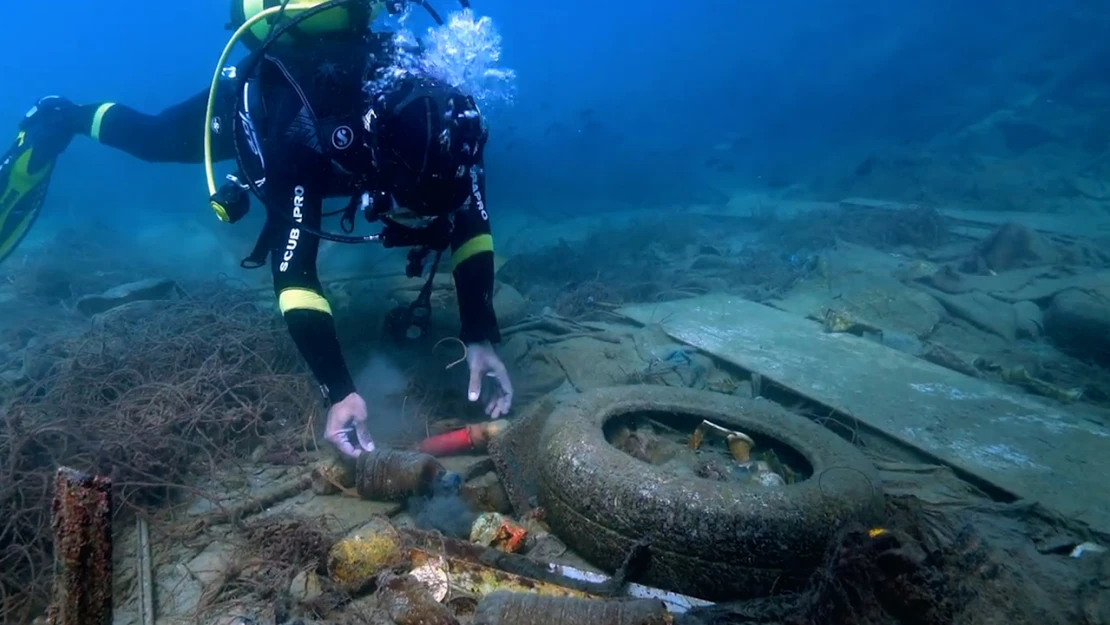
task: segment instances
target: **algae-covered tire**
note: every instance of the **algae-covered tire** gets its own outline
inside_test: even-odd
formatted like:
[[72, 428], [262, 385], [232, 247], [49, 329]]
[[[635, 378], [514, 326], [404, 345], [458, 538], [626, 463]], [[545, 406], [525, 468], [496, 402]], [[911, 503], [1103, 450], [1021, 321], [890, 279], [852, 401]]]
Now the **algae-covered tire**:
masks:
[[[537, 495], [553, 530], [576, 552], [597, 566], [615, 571], [639, 540], [648, 544], [648, 561], [638, 582], [715, 601], [763, 596], [799, 585], [821, 564], [836, 533], [846, 522], [873, 523], [882, 518], [883, 500], [876, 468], [858, 449], [828, 430], [769, 401], [671, 387], [631, 386], [598, 389], [570, 400], [552, 413], [537, 446]], [[688, 420], [691, 432], [703, 419], [790, 448], [810, 466], [809, 478], [786, 486], [762, 488], [750, 485], [681, 477], [630, 456], [607, 442], [605, 424], [621, 417], [646, 413]]]

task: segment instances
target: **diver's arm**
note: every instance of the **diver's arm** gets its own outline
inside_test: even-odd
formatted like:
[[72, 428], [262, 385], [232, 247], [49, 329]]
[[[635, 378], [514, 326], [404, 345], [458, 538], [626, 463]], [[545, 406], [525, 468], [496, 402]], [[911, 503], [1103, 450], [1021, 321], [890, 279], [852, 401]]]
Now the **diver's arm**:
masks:
[[[315, 229], [321, 228], [323, 191], [326, 170], [314, 155], [308, 155], [293, 167], [281, 167], [279, 171], [267, 171], [266, 196], [270, 219], [281, 220], [276, 225], [271, 251], [271, 261], [274, 284], [279, 306], [294, 341], [328, 399], [334, 404], [356, 391], [341, 351], [329, 303], [323, 294], [317, 273], [316, 260], [320, 239], [301, 230], [293, 222]], [[285, 155], [285, 164], [297, 160]]]
[[494, 259], [492, 235], [485, 200], [485, 177], [481, 167], [472, 169], [472, 191], [466, 205], [456, 213], [451, 243], [454, 274], [461, 321], [460, 340], [467, 344], [488, 341], [492, 343], [500, 343], [500, 334], [493, 304], [494, 278]]
[[[148, 115], [124, 105], [108, 102], [78, 106], [76, 133], [87, 135], [102, 144], [118, 149], [144, 161], [156, 163], [201, 163], [203, 159], [204, 130], [209, 89], [200, 93], [155, 115]], [[234, 157], [230, 119], [234, 94], [231, 83], [225, 81], [218, 93], [216, 116], [220, 133], [214, 133], [213, 160], [218, 162]]]

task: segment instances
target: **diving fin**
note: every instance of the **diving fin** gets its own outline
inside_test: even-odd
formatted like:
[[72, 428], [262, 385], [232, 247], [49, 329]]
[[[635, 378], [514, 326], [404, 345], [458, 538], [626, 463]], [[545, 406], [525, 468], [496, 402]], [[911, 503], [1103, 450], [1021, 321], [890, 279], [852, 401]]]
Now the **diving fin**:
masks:
[[27, 115], [14, 142], [0, 161], [0, 264], [12, 253], [30, 230], [42, 209], [57, 157], [68, 145], [74, 134], [67, 128], [59, 127], [57, 111], [71, 105], [65, 99], [52, 97], [41, 100]]

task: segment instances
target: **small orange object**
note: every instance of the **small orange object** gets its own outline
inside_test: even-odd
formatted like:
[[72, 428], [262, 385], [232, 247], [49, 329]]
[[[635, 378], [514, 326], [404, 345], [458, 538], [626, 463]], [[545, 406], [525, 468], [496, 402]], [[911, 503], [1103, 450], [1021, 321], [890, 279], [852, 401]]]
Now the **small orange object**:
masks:
[[497, 513], [486, 513], [479, 516], [472, 527], [470, 538], [472, 542], [508, 553], [516, 553], [522, 549], [528, 536], [528, 530], [509, 518]]
[[498, 529], [498, 536], [494, 543], [495, 547], [509, 553], [515, 553], [520, 551], [524, 546], [528, 533], [524, 528], [510, 521], [506, 520]]
[[443, 456], [472, 451], [474, 446], [469, 427], [429, 437], [417, 445], [417, 450], [434, 456]]

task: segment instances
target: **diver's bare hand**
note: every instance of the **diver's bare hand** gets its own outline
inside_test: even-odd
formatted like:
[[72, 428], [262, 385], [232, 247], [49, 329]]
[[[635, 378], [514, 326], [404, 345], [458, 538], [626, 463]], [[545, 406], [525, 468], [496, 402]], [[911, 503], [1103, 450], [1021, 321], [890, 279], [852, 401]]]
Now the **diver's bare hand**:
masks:
[[493, 377], [499, 386], [485, 408], [486, 414], [495, 419], [508, 413], [511, 408], [513, 396], [513, 391], [511, 381], [504, 364], [489, 341], [467, 345], [467, 361], [470, 372], [470, 378], [468, 392], [468, 400], [472, 402], [477, 401], [481, 394], [483, 377]]
[[[351, 393], [338, 402], [332, 405], [328, 412], [325, 434], [326, 440], [335, 445], [339, 452], [348, 457], [357, 458], [361, 453], [374, 451], [375, 447], [367, 427], [368, 411], [364, 399], [356, 393]], [[357, 448], [351, 438], [358, 441]]]

